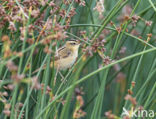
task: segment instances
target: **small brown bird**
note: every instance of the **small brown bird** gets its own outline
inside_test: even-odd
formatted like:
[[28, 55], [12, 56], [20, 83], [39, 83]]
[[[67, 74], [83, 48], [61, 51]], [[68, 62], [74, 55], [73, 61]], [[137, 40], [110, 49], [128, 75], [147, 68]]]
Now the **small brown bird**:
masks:
[[[59, 70], [64, 70], [71, 67], [75, 62], [78, 56], [78, 51], [80, 44], [78, 41], [74, 40], [70, 40], [66, 42], [64, 46], [60, 48], [56, 51], [55, 56], [54, 67]], [[51, 64], [51, 68], [53, 65], [53, 61]]]
[[[53, 67], [54, 64], [54, 68], [60, 71], [61, 70], [66, 70], [66, 69], [71, 67], [75, 62], [78, 56], [78, 51], [80, 44], [78, 41], [74, 40], [70, 40], [66, 42], [64, 46], [58, 49], [55, 53], [54, 62], [52, 61], [50, 65], [50, 67]], [[37, 69], [37, 70], [32, 73], [35, 73], [37, 72], [41, 69]], [[44, 69], [46, 66], [43, 67], [43, 68]]]

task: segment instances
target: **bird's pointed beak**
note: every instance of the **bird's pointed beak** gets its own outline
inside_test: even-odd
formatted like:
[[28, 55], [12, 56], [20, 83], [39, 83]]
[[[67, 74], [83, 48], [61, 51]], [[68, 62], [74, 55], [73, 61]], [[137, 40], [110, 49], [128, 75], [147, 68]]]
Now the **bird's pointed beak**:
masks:
[[79, 40], [78, 39], [77, 43], [80, 47], [81, 45], [81, 44]]
[[80, 48], [82, 45], [81, 43], [78, 44]]

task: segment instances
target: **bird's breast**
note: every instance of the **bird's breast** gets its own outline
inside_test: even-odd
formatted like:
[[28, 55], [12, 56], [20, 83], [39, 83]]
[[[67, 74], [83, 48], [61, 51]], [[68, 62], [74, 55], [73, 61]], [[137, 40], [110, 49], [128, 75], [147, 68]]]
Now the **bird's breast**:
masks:
[[74, 55], [64, 58], [61, 59], [56, 61], [55, 63], [55, 67], [59, 69], [60, 70], [64, 70], [71, 67], [75, 62], [76, 61], [77, 55]]

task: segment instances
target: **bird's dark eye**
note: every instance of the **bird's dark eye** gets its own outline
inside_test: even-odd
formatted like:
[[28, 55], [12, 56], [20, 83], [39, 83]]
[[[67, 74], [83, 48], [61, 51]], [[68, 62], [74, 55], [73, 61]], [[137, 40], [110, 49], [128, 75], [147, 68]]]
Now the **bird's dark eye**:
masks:
[[71, 43], [71, 45], [76, 45], [76, 43]]

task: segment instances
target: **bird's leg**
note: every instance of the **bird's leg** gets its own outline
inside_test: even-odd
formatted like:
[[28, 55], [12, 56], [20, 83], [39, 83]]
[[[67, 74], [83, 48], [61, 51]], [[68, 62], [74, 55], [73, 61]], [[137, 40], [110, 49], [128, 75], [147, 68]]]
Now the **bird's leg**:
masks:
[[64, 84], [66, 81], [64, 77], [59, 70], [60, 77], [61, 76], [62, 77], [61, 80]]
[[56, 74], [54, 78], [54, 86], [56, 83], [56, 79], [59, 71], [58, 67], [56, 70]]

